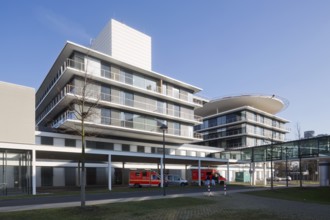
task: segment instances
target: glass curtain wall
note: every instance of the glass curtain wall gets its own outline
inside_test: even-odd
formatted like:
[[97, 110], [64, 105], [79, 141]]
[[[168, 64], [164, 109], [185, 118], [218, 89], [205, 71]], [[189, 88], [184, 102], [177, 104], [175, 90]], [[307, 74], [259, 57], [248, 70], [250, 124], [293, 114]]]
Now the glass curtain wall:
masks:
[[32, 180], [31, 176], [32, 170], [32, 155], [31, 151], [9, 150], [4, 149], [0, 149], [0, 195], [4, 195], [27, 194], [31, 194], [32, 190]]

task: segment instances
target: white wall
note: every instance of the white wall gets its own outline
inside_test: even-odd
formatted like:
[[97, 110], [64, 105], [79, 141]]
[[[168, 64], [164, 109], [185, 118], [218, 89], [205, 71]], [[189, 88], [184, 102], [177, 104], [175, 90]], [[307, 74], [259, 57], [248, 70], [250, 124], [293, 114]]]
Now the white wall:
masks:
[[151, 53], [151, 37], [128, 26], [124, 24], [112, 19], [105, 27], [94, 41], [92, 48], [104, 53], [111, 55], [114, 58], [119, 60], [130, 64], [147, 70], [151, 70], [151, 62], [152, 58]]
[[0, 112], [0, 142], [22, 143], [31, 144], [35, 144], [35, 134], [34, 136], [35, 128], [35, 90], [31, 88], [3, 82], [0, 82], [0, 101], [1, 105]]

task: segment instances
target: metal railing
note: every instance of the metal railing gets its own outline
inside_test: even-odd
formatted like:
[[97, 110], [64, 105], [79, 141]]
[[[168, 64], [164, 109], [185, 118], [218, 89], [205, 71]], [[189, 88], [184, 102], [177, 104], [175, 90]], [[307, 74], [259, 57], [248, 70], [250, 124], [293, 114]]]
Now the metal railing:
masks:
[[[86, 119], [86, 122], [96, 123], [98, 124], [109, 125], [127, 128], [146, 131], [153, 132], [162, 133], [162, 130], [161, 130], [159, 125], [156, 125], [157, 121], [151, 121], [155, 123], [153, 123], [134, 121], [130, 120], [126, 120], [118, 118], [101, 116], [99, 121], [91, 119]], [[58, 128], [68, 120], [78, 120], [75, 115], [74, 112], [70, 111], [66, 111], [53, 121], [51, 125], [54, 128]], [[167, 134], [168, 134], [182, 137], [195, 138], [201, 139], [201, 135], [197, 133], [194, 133], [188, 130], [169, 128], [168, 127]], [[143, 118], [139, 118], [142, 119], [143, 121]]]
[[146, 102], [136, 101], [138, 100], [129, 99], [119, 96], [111, 94], [104, 93], [91, 89], [86, 89], [84, 95], [83, 92], [84, 92], [82, 87], [78, 87], [67, 84], [58, 94], [48, 105], [38, 117], [36, 122], [38, 122], [56, 105], [62, 100], [64, 96], [70, 93], [76, 96], [83, 96], [83, 95], [87, 98], [89, 98], [112, 103], [131, 107], [150, 112], [154, 112], [170, 116], [177, 118], [190, 120], [200, 122], [202, 121], [202, 117], [192, 114], [187, 113], [182, 111], [177, 111], [173, 109], [163, 107]]
[[[194, 102], [192, 93], [191, 96], [181, 92], [176, 92], [176, 90], [171, 89], [167, 89], [165, 91], [162, 87], [148, 83], [147, 79], [144, 84], [145, 85], [141, 86], [134, 84], [134, 79], [132, 78], [127, 78], [124, 73], [119, 73], [112, 71], [107, 70], [97, 67], [92, 67], [94, 73], [99, 71], [100, 76], [107, 79], [119, 82], [138, 88], [158, 93], [180, 100], [195, 104], [200, 104], [195, 102]], [[64, 65], [65, 67], [69, 67], [80, 71], [89, 72], [88, 68], [85, 64], [68, 58]]]

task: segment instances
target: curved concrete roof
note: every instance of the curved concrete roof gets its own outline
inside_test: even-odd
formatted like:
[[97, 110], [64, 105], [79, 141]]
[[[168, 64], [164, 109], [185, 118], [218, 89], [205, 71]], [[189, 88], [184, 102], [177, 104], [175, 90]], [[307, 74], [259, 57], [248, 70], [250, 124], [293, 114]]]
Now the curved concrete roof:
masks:
[[204, 105], [203, 107], [195, 110], [195, 114], [200, 116], [205, 117], [215, 114], [231, 110], [241, 107], [248, 106], [258, 109], [273, 115], [283, 110], [289, 105], [287, 100], [274, 95], [240, 95], [238, 96], [230, 96], [212, 100]]

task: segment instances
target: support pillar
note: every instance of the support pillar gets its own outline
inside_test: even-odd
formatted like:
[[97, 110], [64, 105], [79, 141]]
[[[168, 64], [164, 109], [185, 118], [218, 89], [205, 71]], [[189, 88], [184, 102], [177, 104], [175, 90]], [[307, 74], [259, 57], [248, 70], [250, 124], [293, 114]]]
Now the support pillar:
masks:
[[112, 189], [112, 161], [111, 154], [109, 154], [108, 157], [108, 188], [110, 192]]
[[32, 150], [32, 194], [35, 195], [36, 195], [36, 150]]
[[263, 165], [263, 185], [266, 186], [267, 185], [267, 181], [266, 168], [266, 162], [264, 162]]
[[125, 167], [125, 162], [122, 162], [122, 185], [124, 185], [124, 181], [125, 179], [124, 175]]
[[228, 159], [227, 166], [227, 172], [226, 176], [227, 182], [228, 184], [230, 181], [230, 175], [229, 177], [230, 173], [230, 170], [229, 161]]
[[198, 160], [198, 185], [201, 186], [201, 162], [202, 161]]

